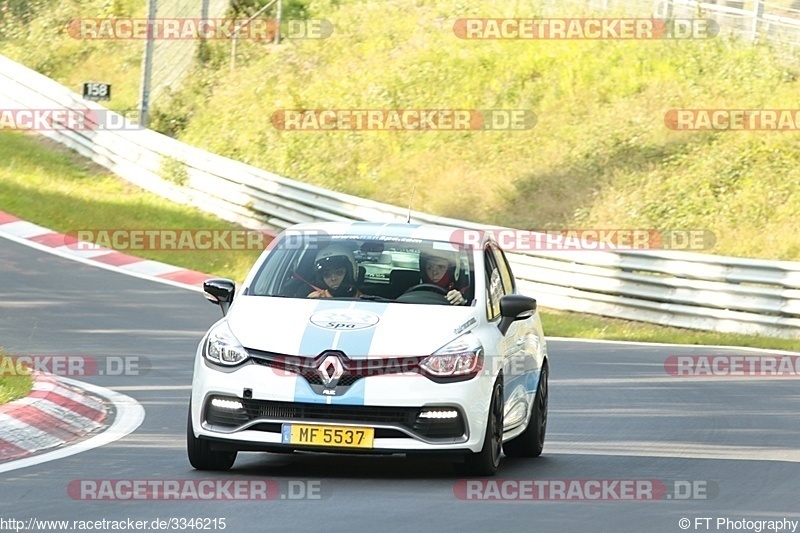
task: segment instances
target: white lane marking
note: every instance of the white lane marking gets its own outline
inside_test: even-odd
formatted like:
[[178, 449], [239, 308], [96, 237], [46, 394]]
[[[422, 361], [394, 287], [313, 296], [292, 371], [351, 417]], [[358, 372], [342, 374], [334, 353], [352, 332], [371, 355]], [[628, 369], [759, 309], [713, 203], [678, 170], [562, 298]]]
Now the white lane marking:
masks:
[[562, 337], [550, 337], [545, 334], [546, 341], [564, 341], [605, 344], [626, 344], [634, 346], [655, 347], [661, 346], [666, 347], [699, 348], [703, 349], [710, 348], [719, 348], [729, 350], [736, 350], [774, 354], [791, 355], [800, 355], [800, 352], [761, 348], [744, 347], [740, 346], [722, 345], [681, 344], [661, 343], [597, 339], [589, 339]]
[[49, 452], [34, 456], [21, 459], [0, 465], [0, 473], [6, 472], [37, 465], [83, 452], [111, 443], [124, 437], [136, 430], [143, 423], [145, 416], [145, 411], [141, 404], [133, 398], [106, 388], [81, 382], [67, 378], [61, 378], [61, 381], [73, 386], [84, 389], [92, 393], [105, 398], [111, 402], [116, 408], [116, 417], [111, 427], [99, 434], [86, 440]]
[[17, 243], [48, 253], [67, 259], [79, 262], [88, 265], [123, 274], [168, 285], [179, 288], [191, 290], [197, 292], [203, 292], [203, 288], [199, 286], [190, 285], [158, 277], [154, 277], [123, 269], [119, 267], [98, 262], [61, 251], [60, 249], [46, 246], [14, 235], [5, 231], [8, 224], [0, 225], [0, 236]]

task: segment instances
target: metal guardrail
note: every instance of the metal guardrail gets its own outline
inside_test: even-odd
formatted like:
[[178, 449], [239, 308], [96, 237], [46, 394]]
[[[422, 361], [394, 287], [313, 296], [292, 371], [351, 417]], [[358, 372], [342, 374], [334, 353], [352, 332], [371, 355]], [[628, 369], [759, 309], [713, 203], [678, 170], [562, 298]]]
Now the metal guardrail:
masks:
[[[521, 288], [546, 307], [688, 328], [800, 338], [800, 263], [748, 259], [672, 251], [537, 251], [509, 254]], [[73, 149], [125, 179], [170, 200], [195, 206], [246, 227], [280, 229], [302, 222], [363, 220], [378, 221], [406, 221], [407, 210], [297, 182], [196, 148], [150, 130], [141, 130], [128, 123], [129, 129], [56, 129], [40, 133]], [[124, 118], [90, 102], [50, 79], [0, 55], [0, 109], [54, 109], [91, 110], [124, 125]], [[470, 229], [486, 229], [481, 225], [412, 211], [412, 221], [447, 225]], [[165, 162], [178, 159], [185, 167], [188, 181], [181, 187], [163, 178]]]

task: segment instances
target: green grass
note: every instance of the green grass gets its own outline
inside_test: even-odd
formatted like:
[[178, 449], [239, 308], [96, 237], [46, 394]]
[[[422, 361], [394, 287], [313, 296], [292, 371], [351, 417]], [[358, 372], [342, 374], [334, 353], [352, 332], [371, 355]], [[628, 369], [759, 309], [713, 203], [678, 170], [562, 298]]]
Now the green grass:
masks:
[[146, 3], [136, 0], [24, 0], [10, 3], [10, 10], [0, 14], [0, 53], [61, 82], [67, 87], [80, 94], [83, 82], [98, 81], [112, 84], [113, 107], [118, 110], [136, 109], [139, 95], [143, 41], [82, 40], [70, 37], [66, 29], [71, 20], [86, 18], [127, 17], [144, 17], [146, 12]]
[[[77, 230], [184, 229], [234, 229], [239, 227], [193, 208], [175, 204], [128, 183], [61, 146], [38, 137], [17, 132], [0, 131], [0, 209], [59, 232], [74, 235]], [[222, 273], [241, 282], [260, 252], [256, 250], [238, 250], [227, 253], [203, 250], [177, 251], [148, 250], [130, 252], [130, 254], [210, 273]]]
[[[174, 132], [186, 142], [299, 180], [405, 207], [415, 186], [414, 208], [436, 214], [522, 228], [611, 228], [706, 229], [716, 233], [717, 244], [709, 253], [788, 260], [800, 260], [800, 233], [794, 231], [800, 207], [800, 134], [796, 132], [679, 132], [665, 127], [664, 114], [672, 108], [794, 108], [800, 85], [796, 68], [779, 62], [768, 48], [736, 43], [725, 36], [706, 41], [464, 41], [453, 37], [452, 24], [457, 17], [536, 15], [527, 5], [467, 7], [457, 0], [363, 2], [314, 2], [312, 15], [331, 19], [337, 31], [326, 41], [291, 41], [278, 48], [253, 42], [241, 43], [237, 71], [227, 70], [227, 43], [210, 43], [209, 61], [196, 75], [197, 82], [179, 96], [175, 115], [163, 127], [186, 124]], [[416, 132], [297, 132], [276, 130], [268, 121], [273, 111], [288, 108], [422, 108], [533, 109], [539, 123], [530, 131]]]
[[19, 368], [8, 358], [6, 358], [0, 351], [0, 405], [27, 396], [32, 389], [33, 379], [26, 369]]
[[[716, 233], [716, 246], [704, 253], [800, 261], [800, 234], [794, 230], [800, 205], [800, 132], [678, 132], [664, 126], [664, 113], [674, 108], [794, 108], [800, 85], [796, 64], [778, 60], [769, 48], [734, 42], [727, 36], [697, 41], [467, 41], [454, 37], [453, 21], [466, 17], [532, 17], [544, 12], [536, 3], [512, 2], [500, 5], [471, 5], [455, 0], [293, 0], [292, 9], [333, 22], [334, 34], [326, 40], [290, 40], [279, 46], [246, 40], [239, 43], [236, 71], [229, 71], [230, 41], [209, 41], [205, 57], [183, 89], [154, 104], [152, 125], [191, 144], [305, 182], [405, 207], [415, 186], [414, 208], [434, 214], [523, 228], [603, 228], [706, 229]], [[39, 69], [72, 87], [98, 75], [118, 88], [110, 105], [117, 110], [135, 107], [142, 43], [130, 41], [77, 41], [65, 35], [59, 24], [76, 16], [137, 15], [143, 7], [131, 0], [76, 0], [42, 9], [32, 23], [0, 44], [0, 51]], [[387, 108], [532, 109], [539, 123], [530, 131], [415, 132], [296, 132], [276, 130], [268, 121], [274, 110], [301, 108]], [[562, 15], [587, 15], [577, 3], [564, 4]], [[615, 12], [601, 11], [594, 16], [613, 16]]]
[[[800, 134], [793, 132], [674, 132], [663, 125], [665, 111], [676, 108], [795, 108], [799, 85], [796, 64], [781, 61], [765, 46], [754, 47], [721, 37], [710, 41], [617, 42], [602, 41], [464, 41], [453, 37], [452, 22], [460, 17], [536, 17], [537, 6], [517, 1], [500, 7], [467, 5], [457, 0], [297, 0], [312, 18], [326, 18], [335, 25], [334, 35], [323, 41], [288, 41], [280, 46], [244, 41], [239, 44], [236, 71], [229, 71], [230, 42], [209, 42], [206, 61], [196, 69], [191, 80], [170, 99], [155, 103], [154, 126], [191, 144], [299, 180], [405, 207], [415, 186], [414, 209], [452, 217], [525, 228], [599, 227], [604, 228], [711, 229], [718, 242], [710, 253], [787, 260], [800, 260], [800, 232], [795, 231], [800, 205]], [[0, 206], [5, 210], [59, 231], [96, 228], [208, 228], [231, 227], [195, 210], [174, 205], [136, 189], [63, 150], [42, 151], [40, 139], [0, 131]], [[117, 88], [111, 108], [134, 108], [138, 85], [141, 42], [81, 42], [65, 37], [61, 24], [77, 16], [140, 15], [141, 6], [131, 1], [82, 0], [58, 4], [40, 0], [51, 7], [41, 10], [33, 22], [0, 43], [0, 51], [75, 88], [82, 80], [111, 81]], [[298, 108], [417, 108], [534, 109], [539, 119], [530, 131], [415, 132], [288, 132], [275, 130], [268, 119], [275, 110]], [[548, 335], [800, 349], [796, 341], [700, 332], [544, 311]], [[255, 253], [147, 252], [146, 257], [241, 280]]]
[[26, 396], [30, 393], [32, 387], [33, 381], [31, 376], [16, 375], [18, 376], [0, 376], [0, 405], [7, 403]]
[[795, 351], [800, 351], [800, 339], [781, 339], [758, 336], [712, 332], [679, 328], [655, 326], [651, 324], [552, 310], [544, 310], [541, 315], [546, 335], [554, 337], [571, 337], [593, 339], [683, 344], [744, 346], [758, 348]]

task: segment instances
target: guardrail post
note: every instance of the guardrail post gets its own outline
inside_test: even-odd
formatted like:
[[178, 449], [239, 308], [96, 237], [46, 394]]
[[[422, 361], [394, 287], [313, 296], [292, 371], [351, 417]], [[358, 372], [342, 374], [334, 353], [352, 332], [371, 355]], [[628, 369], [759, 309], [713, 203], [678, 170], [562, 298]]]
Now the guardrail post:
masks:
[[664, 3], [662, 17], [664, 21], [668, 21], [672, 20], [673, 16], [674, 5], [672, 0], [664, 0]]
[[149, 120], [150, 94], [152, 70], [155, 25], [155, 21], [157, 14], [157, 0], [149, 0], [148, 5], [148, 14], [147, 37], [143, 59], [142, 77], [142, 81], [140, 103], [140, 110], [139, 123], [141, 127], [147, 128]]
[[759, 35], [758, 31], [759, 27], [759, 22], [763, 19], [764, 11], [764, 0], [755, 0], [755, 4], [753, 12], [752, 33], [752, 41], [757, 41]]
[[274, 44], [276, 45], [280, 44], [281, 34], [282, 5], [282, 0], [278, 0], [277, 8], [276, 21], [276, 31], [274, 39]]

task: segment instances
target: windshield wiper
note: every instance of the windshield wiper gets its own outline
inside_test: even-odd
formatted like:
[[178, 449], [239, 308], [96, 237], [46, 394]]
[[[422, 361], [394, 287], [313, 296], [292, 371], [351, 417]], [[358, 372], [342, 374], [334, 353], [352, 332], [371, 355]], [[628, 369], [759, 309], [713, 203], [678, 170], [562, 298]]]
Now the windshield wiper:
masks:
[[362, 300], [373, 301], [381, 301], [394, 302], [394, 300], [380, 296], [374, 295], [362, 295], [358, 298]]

